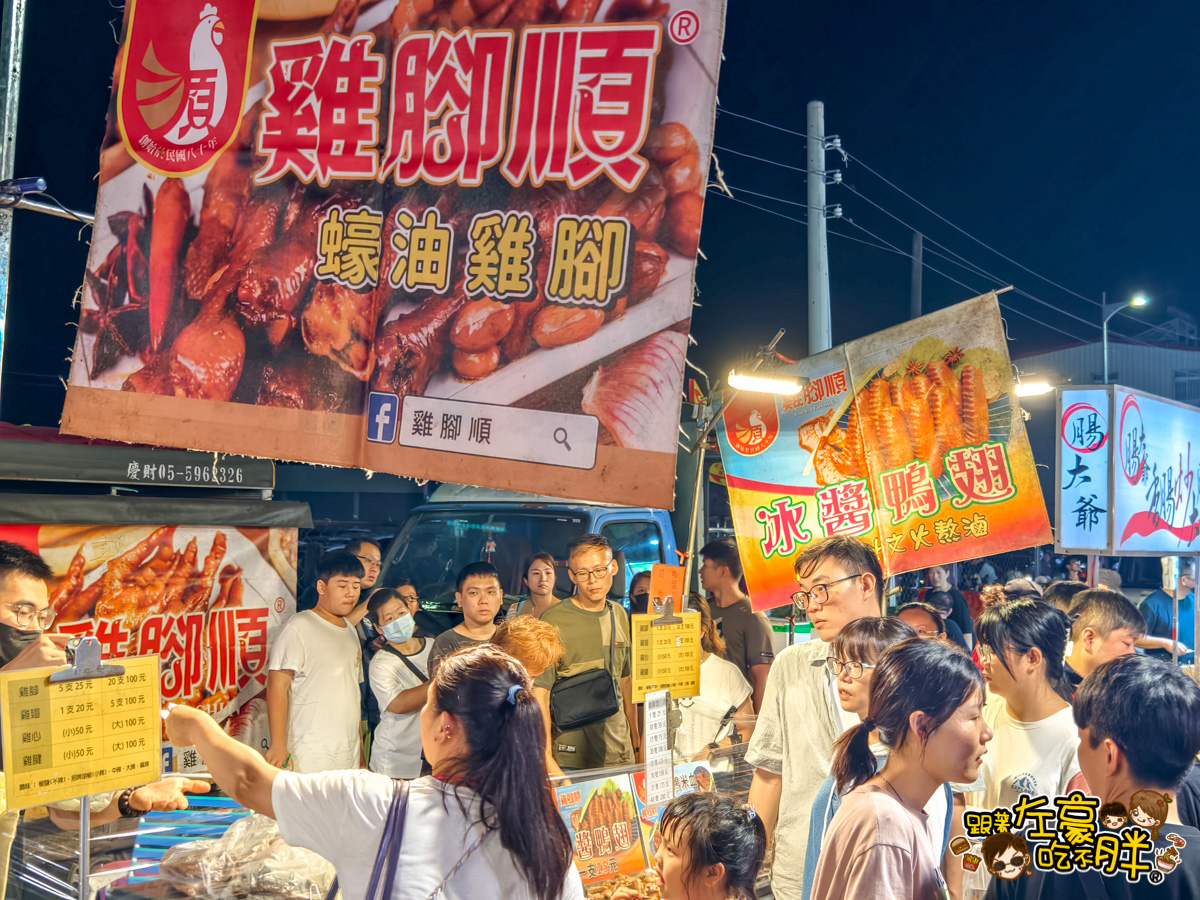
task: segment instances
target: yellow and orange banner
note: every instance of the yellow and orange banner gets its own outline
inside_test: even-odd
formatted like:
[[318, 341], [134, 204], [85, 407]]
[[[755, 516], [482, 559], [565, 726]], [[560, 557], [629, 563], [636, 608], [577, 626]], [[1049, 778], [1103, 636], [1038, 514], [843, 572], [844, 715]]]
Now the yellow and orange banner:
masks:
[[788, 369], [805, 387], [790, 398], [743, 391], [726, 407], [718, 429], [735, 530], [754, 607], [764, 609], [787, 604], [794, 589], [794, 558], [806, 545], [832, 535], [856, 536], [874, 545], [887, 575], [1048, 542], [1052, 535], [1017, 399], [996, 294], [990, 293], [802, 360]]

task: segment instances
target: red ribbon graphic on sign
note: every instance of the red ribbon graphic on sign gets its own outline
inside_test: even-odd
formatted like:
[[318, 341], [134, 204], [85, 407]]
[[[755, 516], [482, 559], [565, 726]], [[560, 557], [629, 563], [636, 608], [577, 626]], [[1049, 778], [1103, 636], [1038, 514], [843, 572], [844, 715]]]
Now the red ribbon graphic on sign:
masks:
[[1186, 526], [1171, 526], [1157, 514], [1147, 511], [1143, 511], [1130, 517], [1121, 536], [1122, 545], [1130, 536], [1147, 536], [1157, 531], [1167, 531], [1185, 543], [1192, 543], [1200, 533], [1200, 522], [1195, 522]]

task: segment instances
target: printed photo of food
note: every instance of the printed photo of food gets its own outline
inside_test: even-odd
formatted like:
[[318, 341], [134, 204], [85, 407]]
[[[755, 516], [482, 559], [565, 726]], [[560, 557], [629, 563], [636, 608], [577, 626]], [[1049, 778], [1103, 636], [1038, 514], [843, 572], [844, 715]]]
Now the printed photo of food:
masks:
[[819, 486], [898, 468], [915, 459], [926, 462], [943, 498], [954, 494], [953, 486], [943, 476], [943, 458], [950, 449], [990, 441], [1008, 442], [1016, 403], [1010, 391], [1012, 376], [1005, 358], [991, 348], [953, 348], [937, 337], [925, 337], [907, 351], [860, 383], [857, 392], [841, 405], [799, 425], [799, 445], [812, 454], [811, 463]]
[[[621, 788], [612, 779], [608, 779], [599, 787], [593, 790], [583, 805], [578, 826], [572, 815], [572, 825], [577, 830], [591, 830], [604, 826], [613, 837], [615, 849], [621, 851], [628, 850], [637, 839], [639, 832], [638, 816], [633, 794]], [[621, 822], [627, 823], [628, 829], [614, 829], [614, 825]], [[618, 834], [624, 834], [629, 841], [619, 839]]]

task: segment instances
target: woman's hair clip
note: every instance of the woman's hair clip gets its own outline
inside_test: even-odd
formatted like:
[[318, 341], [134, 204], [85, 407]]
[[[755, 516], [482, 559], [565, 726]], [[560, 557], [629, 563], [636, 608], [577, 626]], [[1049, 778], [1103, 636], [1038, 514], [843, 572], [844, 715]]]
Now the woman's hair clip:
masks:
[[748, 802], [746, 806], [746, 813], [749, 821], [753, 821], [757, 816], [756, 810], [753, 804]]
[[522, 684], [512, 684], [508, 690], [507, 699], [510, 704], [515, 705], [517, 693], [524, 688]]

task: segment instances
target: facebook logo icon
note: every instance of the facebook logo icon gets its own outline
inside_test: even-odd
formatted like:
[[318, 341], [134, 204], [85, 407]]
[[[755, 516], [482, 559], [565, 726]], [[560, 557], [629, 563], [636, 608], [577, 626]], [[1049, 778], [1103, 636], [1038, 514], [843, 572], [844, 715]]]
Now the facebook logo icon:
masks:
[[396, 394], [381, 392], [370, 392], [367, 421], [367, 440], [373, 442], [392, 443], [396, 437], [399, 415], [399, 399]]

